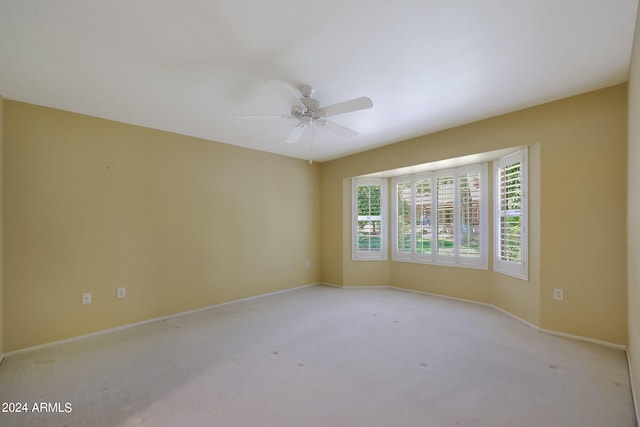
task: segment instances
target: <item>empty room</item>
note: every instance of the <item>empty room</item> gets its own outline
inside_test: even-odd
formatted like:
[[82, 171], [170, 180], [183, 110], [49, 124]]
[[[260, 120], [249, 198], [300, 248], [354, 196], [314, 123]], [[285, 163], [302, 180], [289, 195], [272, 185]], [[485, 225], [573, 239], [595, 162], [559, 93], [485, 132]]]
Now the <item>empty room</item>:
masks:
[[131, 2], [0, 0], [0, 426], [385, 426], [470, 427], [637, 426], [640, 383], [640, 23], [637, 0], [448, 1], [344, 2], [243, 1]]

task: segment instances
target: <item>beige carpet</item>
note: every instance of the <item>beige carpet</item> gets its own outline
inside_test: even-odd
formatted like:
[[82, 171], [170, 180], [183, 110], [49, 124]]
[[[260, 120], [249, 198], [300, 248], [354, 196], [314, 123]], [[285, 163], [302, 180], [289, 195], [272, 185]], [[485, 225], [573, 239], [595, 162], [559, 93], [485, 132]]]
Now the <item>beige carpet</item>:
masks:
[[622, 427], [635, 425], [625, 352], [543, 334], [489, 307], [391, 289], [343, 289], [315, 286], [233, 304], [6, 358], [0, 368], [0, 402], [26, 402], [31, 412], [34, 403], [45, 402], [55, 413], [0, 413], [0, 426], [450, 426]]

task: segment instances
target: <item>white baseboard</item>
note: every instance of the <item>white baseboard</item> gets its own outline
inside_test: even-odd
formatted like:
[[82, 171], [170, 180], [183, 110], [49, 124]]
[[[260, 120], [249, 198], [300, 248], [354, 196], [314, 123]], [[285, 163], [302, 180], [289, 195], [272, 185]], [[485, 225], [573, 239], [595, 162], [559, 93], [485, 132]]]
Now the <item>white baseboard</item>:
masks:
[[89, 338], [119, 331], [169, 319], [196, 313], [228, 305], [252, 300], [288, 292], [318, 285], [321, 283], [312, 283], [291, 288], [267, 293], [208, 306], [196, 309], [153, 318], [137, 322], [95, 332], [81, 335], [65, 339], [29, 347], [5, 353], [0, 360], [1, 363], [2, 358], [24, 353], [35, 351], [59, 345], [73, 342]]
[[626, 346], [609, 342], [571, 334], [540, 328], [539, 329], [541, 332], [560, 337], [565, 338], [586, 342], [603, 346], [618, 350], [624, 351], [628, 350]]
[[214, 308], [288, 292], [304, 288], [321, 285], [342, 289], [392, 289], [463, 302], [486, 306], [498, 311], [520, 322], [537, 331], [548, 334], [564, 338], [591, 343], [619, 350], [627, 351], [626, 346], [590, 338], [541, 328], [493, 304], [416, 290], [387, 285], [375, 286], [340, 286], [326, 282], [319, 282], [282, 290], [217, 304], [192, 310], [149, 319], [138, 322], [57, 341], [29, 347], [5, 353], [0, 359], [0, 364], [3, 358], [22, 353], [34, 351], [54, 346], [135, 327], [172, 318], [196, 313]]
[[342, 286], [327, 282], [321, 282], [317, 285], [326, 286], [337, 288], [343, 288]]
[[545, 332], [540, 328], [536, 325], [510, 312], [498, 306], [492, 304], [484, 303], [482, 304], [492, 308], [521, 323], [537, 331], [541, 332]]
[[[375, 285], [371, 286], [369, 285], [367, 286], [343, 286], [342, 289], [389, 289], [393, 288], [392, 286], [388, 285]], [[400, 288], [395, 288], [398, 289], [402, 289]]]
[[464, 302], [482, 305], [492, 308], [520, 322], [537, 331], [551, 335], [574, 340], [586, 342], [624, 351], [626, 350], [626, 346], [590, 338], [541, 328], [540, 327], [521, 318], [520, 317], [493, 304], [477, 301], [448, 296], [426, 292], [396, 287], [391, 287], [395, 289], [418, 293], [436, 297], [454, 300]]
[[486, 306], [498, 311], [516, 320], [537, 331], [551, 335], [560, 337], [594, 344], [618, 350], [627, 351], [627, 346], [600, 340], [556, 331], [542, 328], [521, 318], [520, 317], [493, 304], [484, 302], [465, 299], [421, 291], [393, 286], [365, 286], [361, 287], [357, 286], [342, 287], [346, 289], [361, 288], [389, 288], [426, 295], [441, 298]]
[[627, 348], [625, 352], [627, 360], [629, 376], [631, 391], [632, 398], [636, 420], [636, 425], [640, 427], [640, 420], [638, 408], [636, 395], [633, 378], [633, 374], [631, 364], [631, 358], [629, 349]]

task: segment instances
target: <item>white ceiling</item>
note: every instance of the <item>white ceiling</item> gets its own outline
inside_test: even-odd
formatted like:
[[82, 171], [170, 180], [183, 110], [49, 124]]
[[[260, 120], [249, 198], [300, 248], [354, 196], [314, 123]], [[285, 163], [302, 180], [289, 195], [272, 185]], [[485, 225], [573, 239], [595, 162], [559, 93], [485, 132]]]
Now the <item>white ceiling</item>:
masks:
[[[626, 81], [628, 71], [638, 0], [325, 0], [321, 1], [263, 0], [56, 0], [0, 0], [0, 94], [7, 98], [305, 159], [326, 160]], [[297, 145], [284, 142], [294, 124], [289, 120], [240, 120], [237, 116], [249, 114], [289, 114], [289, 107], [267, 83], [275, 79], [295, 85], [308, 84], [316, 88], [315, 98], [327, 105], [362, 96], [371, 97], [374, 107], [334, 117], [336, 122], [361, 132], [358, 137], [345, 137], [317, 128], [312, 149], [309, 131]]]

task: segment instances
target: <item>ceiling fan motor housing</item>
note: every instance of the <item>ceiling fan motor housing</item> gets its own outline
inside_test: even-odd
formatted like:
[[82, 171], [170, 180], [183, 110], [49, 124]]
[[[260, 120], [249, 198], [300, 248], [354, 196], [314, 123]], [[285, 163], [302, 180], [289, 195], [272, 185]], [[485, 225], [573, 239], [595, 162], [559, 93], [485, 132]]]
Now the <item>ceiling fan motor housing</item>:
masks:
[[299, 99], [304, 106], [304, 109], [299, 106], [293, 106], [291, 112], [292, 116], [297, 118], [308, 117], [312, 120], [314, 120], [325, 117], [318, 113], [322, 106], [319, 101], [313, 98], [308, 97], [304, 97]]

